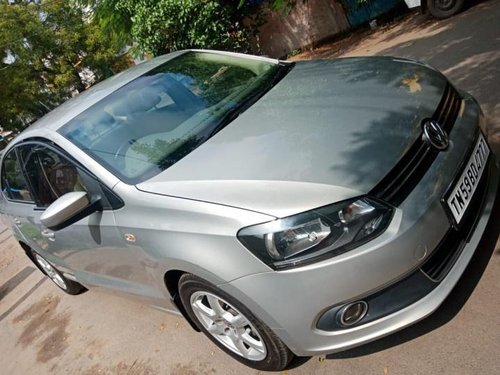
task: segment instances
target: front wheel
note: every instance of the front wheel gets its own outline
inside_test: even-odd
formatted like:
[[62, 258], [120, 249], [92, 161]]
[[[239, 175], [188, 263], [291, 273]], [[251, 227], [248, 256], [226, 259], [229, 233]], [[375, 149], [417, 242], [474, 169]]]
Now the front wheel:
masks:
[[183, 304], [189, 316], [196, 324], [214, 343], [231, 356], [247, 366], [260, 370], [273, 371], [279, 371], [285, 368], [293, 358], [293, 354], [279, 338], [262, 322], [257, 318], [244, 306], [238, 301], [220, 289], [191, 274], [184, 274], [179, 281], [179, 293]]
[[465, 0], [427, 0], [427, 7], [429, 11], [434, 17], [442, 19], [454, 15], [459, 12], [462, 8], [464, 4]]
[[56, 268], [43, 257], [35, 251], [31, 250], [32, 259], [36, 264], [41, 271], [45, 274], [61, 289], [68, 294], [73, 295], [77, 295], [81, 293], [86, 290], [82, 285], [74, 281], [68, 279]]

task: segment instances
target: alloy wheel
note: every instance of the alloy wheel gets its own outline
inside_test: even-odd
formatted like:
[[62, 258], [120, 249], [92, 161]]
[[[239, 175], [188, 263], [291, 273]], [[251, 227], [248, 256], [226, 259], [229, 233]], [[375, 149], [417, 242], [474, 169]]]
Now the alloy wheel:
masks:
[[63, 278], [59, 272], [49, 263], [43, 258], [40, 255], [36, 254], [35, 257], [37, 262], [50, 279], [57, 285], [64, 290], [66, 290], [67, 286]]
[[263, 360], [266, 356], [267, 352], [263, 339], [257, 330], [243, 314], [220, 297], [205, 291], [192, 293], [190, 300], [192, 309], [199, 321], [211, 336], [212, 336], [231, 351], [248, 360], [257, 361]]

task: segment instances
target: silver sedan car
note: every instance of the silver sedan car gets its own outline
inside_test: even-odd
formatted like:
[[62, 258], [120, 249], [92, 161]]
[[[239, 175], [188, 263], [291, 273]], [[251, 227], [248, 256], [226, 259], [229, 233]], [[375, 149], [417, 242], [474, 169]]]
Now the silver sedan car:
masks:
[[105, 287], [161, 309], [182, 314], [191, 325], [240, 362], [260, 370], [284, 369], [293, 357], [330, 353], [361, 345], [412, 324], [435, 311], [457, 283], [475, 252], [490, 216], [498, 188], [497, 166], [484, 135], [484, 120], [479, 105], [470, 95], [455, 88], [443, 75], [424, 63], [390, 57], [358, 58], [293, 63], [231, 53], [191, 50], [164, 55], [115, 76], [61, 105], [18, 136], [4, 151], [1, 163], [2, 211], [7, 217], [20, 244], [34, 263], [64, 291], [75, 295], [92, 286]]

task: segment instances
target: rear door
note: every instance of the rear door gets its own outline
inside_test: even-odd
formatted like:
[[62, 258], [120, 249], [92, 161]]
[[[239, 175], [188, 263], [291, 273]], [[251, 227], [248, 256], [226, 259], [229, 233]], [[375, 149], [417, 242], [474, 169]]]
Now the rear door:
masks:
[[2, 202], [2, 210], [16, 237], [19, 241], [23, 241], [38, 250], [40, 233], [38, 228], [35, 224], [34, 214], [35, 202], [24, 175], [21, 166], [16, 149], [12, 149], [5, 156], [2, 163], [1, 184], [3, 198]]

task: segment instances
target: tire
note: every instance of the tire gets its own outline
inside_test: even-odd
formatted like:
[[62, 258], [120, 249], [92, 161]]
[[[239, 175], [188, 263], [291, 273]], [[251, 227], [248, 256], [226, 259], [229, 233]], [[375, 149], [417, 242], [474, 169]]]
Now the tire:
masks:
[[282, 371], [290, 362], [294, 356], [284, 343], [277, 337], [273, 331], [257, 318], [241, 303], [223, 291], [204, 280], [190, 274], [184, 274], [179, 281], [179, 292], [184, 308], [189, 316], [202, 332], [221, 349], [240, 362], [257, 370], [270, 371]]
[[43, 257], [35, 251], [30, 250], [30, 257], [37, 267], [56, 285], [62, 290], [66, 293], [72, 295], [77, 295], [87, 290], [82, 285], [65, 277], [62, 273]]
[[427, 9], [429, 10], [430, 14], [437, 18], [442, 19], [447, 18], [456, 14], [462, 9], [465, 2], [465, 0], [427, 0]]

